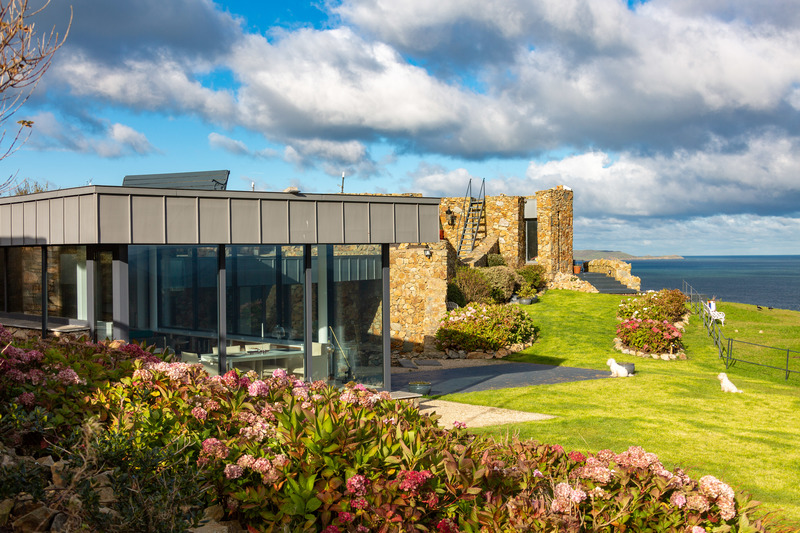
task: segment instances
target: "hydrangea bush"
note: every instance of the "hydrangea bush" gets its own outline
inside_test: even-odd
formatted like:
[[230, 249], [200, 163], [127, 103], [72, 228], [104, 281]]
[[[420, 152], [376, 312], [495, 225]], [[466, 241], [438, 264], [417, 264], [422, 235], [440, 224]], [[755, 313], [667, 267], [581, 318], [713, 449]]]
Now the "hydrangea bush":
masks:
[[629, 319], [652, 320], [660, 322], [667, 321], [673, 323], [680, 321], [687, 312], [686, 302], [688, 298], [679, 290], [662, 289], [656, 292], [651, 291], [639, 296], [627, 299], [620, 303], [617, 317], [624, 320]]
[[464, 307], [450, 311], [444, 316], [436, 333], [436, 343], [439, 350], [454, 349], [469, 351], [484, 350], [494, 350], [514, 344], [528, 342], [536, 337], [536, 328], [531, 317], [517, 305], [492, 305], [471, 303]]
[[645, 353], [676, 353], [683, 348], [681, 331], [676, 327], [665, 320], [661, 322], [649, 319], [643, 320], [634, 318], [622, 322], [618, 325], [616, 334], [622, 341], [624, 345]]
[[[236, 519], [250, 531], [343, 532], [401, 531], [450, 533], [488, 531], [586, 531], [725, 532], [766, 531], [765, 523], [753, 516], [754, 504], [720, 480], [706, 475], [696, 482], [680, 470], [667, 470], [655, 455], [635, 446], [619, 454], [606, 449], [595, 454], [564, 450], [560, 446], [512, 439], [501, 441], [469, 434], [462, 425], [452, 431], [439, 427], [435, 417], [422, 416], [413, 404], [392, 400], [388, 394], [350, 383], [342, 389], [301, 381], [279, 369], [269, 378], [234, 371], [210, 378], [199, 365], [160, 361], [151, 356], [123, 357], [118, 346], [106, 354], [128, 369], [115, 381], [101, 379], [99, 370], [75, 361], [77, 377], [62, 375], [73, 386], [85, 387], [86, 398], [69, 420], [92, 416], [94, 431], [121, 441], [105, 451], [103, 456], [147, 471], [111, 469], [119, 495], [123, 481], [142, 483], [142, 473], [178, 475], [167, 468], [190, 463], [192, 477], [180, 480], [182, 494], [193, 491], [186, 479], [195, 480], [195, 495], [222, 507], [226, 519]], [[3, 382], [3, 395], [15, 398], [28, 391], [39, 401], [41, 390], [58, 382], [62, 368], [42, 370], [56, 374], [21, 392], [18, 380]], [[30, 376], [35, 355], [9, 355], [2, 353], [3, 369], [16, 369]], [[78, 459], [90, 449], [87, 441], [75, 447]], [[108, 530], [100, 523], [85, 525], [90, 530]], [[148, 503], [137, 499], [135, 508], [148, 510]], [[108, 365], [105, 372], [117, 373], [116, 365]], [[187, 511], [175, 506], [175, 517]], [[16, 410], [27, 407], [12, 402]]]
[[664, 289], [656, 292], [652, 292], [622, 301], [619, 306], [618, 317], [621, 321], [617, 328], [617, 336], [625, 346], [641, 352], [657, 354], [676, 353], [683, 349], [681, 330], [673, 324], [682, 320], [687, 311], [686, 304], [686, 296], [679, 290]]

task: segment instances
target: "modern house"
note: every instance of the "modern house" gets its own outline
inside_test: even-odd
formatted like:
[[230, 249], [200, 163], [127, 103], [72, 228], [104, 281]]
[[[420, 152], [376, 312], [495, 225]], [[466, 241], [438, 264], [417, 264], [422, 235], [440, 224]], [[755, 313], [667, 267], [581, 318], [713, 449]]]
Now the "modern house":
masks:
[[[307, 379], [341, 383], [353, 380], [380, 388], [390, 389], [390, 244], [439, 242], [439, 199], [408, 196], [367, 196], [210, 190], [206, 190], [157, 187], [162, 182], [128, 177], [122, 186], [89, 186], [0, 199], [0, 324], [40, 328], [44, 334], [64, 326], [85, 328], [92, 337], [147, 341], [177, 351], [185, 360], [202, 362], [213, 373], [235, 368], [265, 371], [283, 367]], [[205, 177], [220, 184], [225, 175]]]

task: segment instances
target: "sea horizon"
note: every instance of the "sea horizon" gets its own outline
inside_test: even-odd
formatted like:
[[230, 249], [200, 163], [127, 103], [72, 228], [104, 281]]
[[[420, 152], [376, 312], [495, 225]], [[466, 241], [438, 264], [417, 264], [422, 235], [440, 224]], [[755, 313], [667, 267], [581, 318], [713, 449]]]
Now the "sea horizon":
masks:
[[642, 282], [641, 290], [682, 289], [684, 280], [699, 293], [725, 301], [800, 311], [800, 255], [766, 255], [708, 255], [684, 256], [680, 259], [633, 259], [628, 261], [632, 266], [632, 275], [640, 277]]

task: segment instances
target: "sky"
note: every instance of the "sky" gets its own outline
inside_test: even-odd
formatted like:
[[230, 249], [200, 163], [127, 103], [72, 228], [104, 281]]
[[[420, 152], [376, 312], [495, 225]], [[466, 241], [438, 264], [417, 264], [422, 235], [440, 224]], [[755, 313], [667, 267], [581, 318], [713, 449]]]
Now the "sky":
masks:
[[470, 181], [486, 180], [486, 194], [527, 195], [562, 184], [574, 190], [574, 248], [618, 250], [637, 255], [749, 255], [800, 254], [800, 0], [627, 0], [322, 0], [306, 2], [179, 0], [139, 0], [132, 2], [57, 0], [35, 17], [36, 29], [64, 31], [73, 8], [68, 37], [30, 99], [13, 117], [35, 122], [29, 140], [16, 152], [0, 162], [0, 173], [64, 188], [86, 185], [120, 185], [124, 175], [230, 169], [229, 189], [279, 191], [293, 185], [305, 192], [340, 193], [344, 171], [344, 193], [421, 193], [427, 196], [463, 196]]

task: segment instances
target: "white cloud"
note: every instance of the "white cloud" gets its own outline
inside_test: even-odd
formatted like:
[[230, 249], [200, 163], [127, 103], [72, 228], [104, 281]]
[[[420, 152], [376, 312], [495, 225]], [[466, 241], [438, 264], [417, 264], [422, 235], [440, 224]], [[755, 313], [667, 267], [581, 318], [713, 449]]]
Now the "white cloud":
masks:
[[480, 178], [473, 176], [464, 168], [459, 168], [449, 171], [444, 167], [440, 165], [427, 163], [422, 163], [409, 175], [412, 179], [413, 189], [416, 192], [420, 192], [425, 196], [457, 196], [464, 193], [471, 179], [473, 179], [479, 182]]
[[80, 153], [95, 154], [102, 158], [116, 158], [131, 155], [145, 155], [158, 152], [145, 135], [126, 125], [118, 123], [104, 124], [99, 136], [89, 136], [82, 130], [60, 120], [52, 113], [42, 113], [33, 117], [34, 129], [29, 142], [33, 148], [41, 150], [72, 151]]
[[692, 255], [783, 255], [800, 253], [800, 212], [789, 216], [758, 216], [749, 214], [731, 215], [716, 215], [708, 217], [676, 218], [666, 218], [647, 221], [622, 219], [610, 217], [577, 217], [574, 223], [574, 244], [576, 249], [601, 249], [618, 250], [637, 255], [664, 255], [669, 254]]

